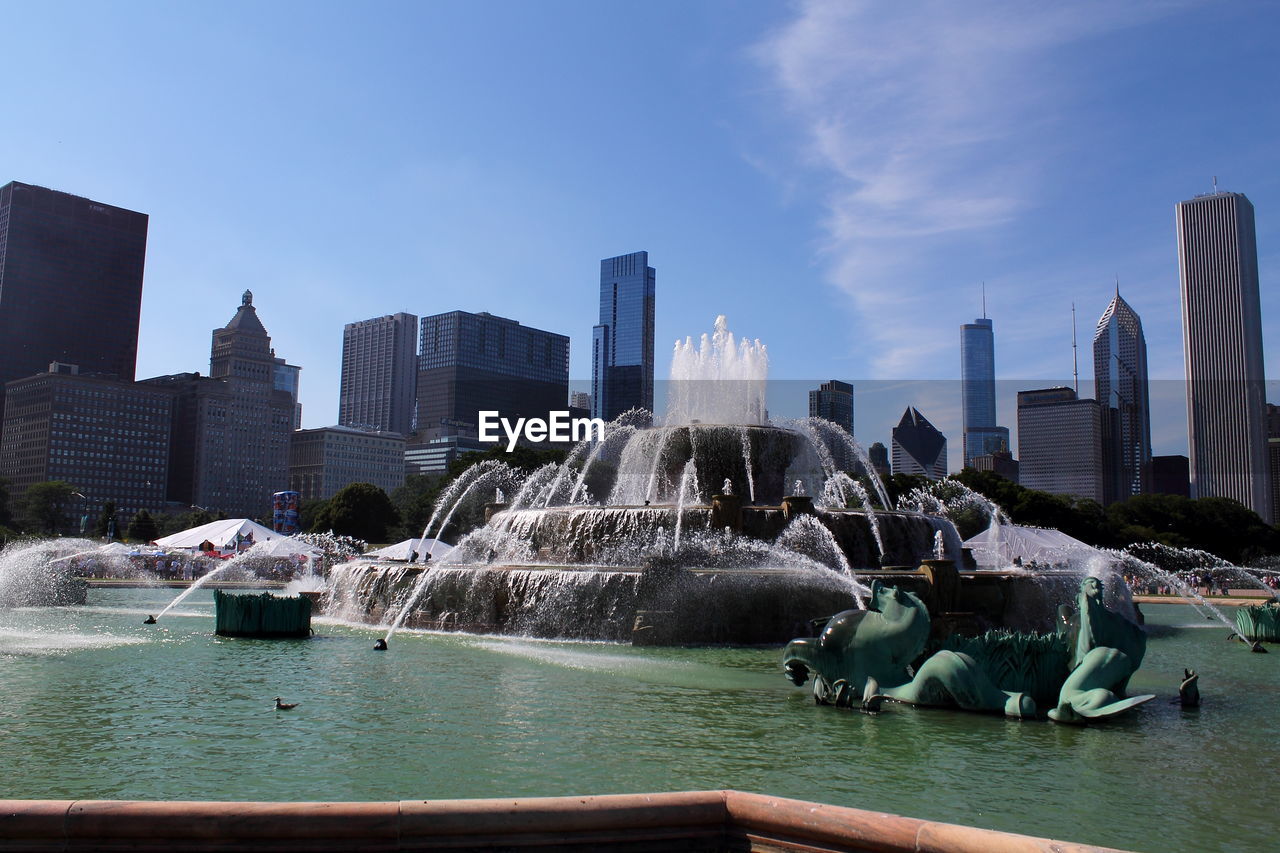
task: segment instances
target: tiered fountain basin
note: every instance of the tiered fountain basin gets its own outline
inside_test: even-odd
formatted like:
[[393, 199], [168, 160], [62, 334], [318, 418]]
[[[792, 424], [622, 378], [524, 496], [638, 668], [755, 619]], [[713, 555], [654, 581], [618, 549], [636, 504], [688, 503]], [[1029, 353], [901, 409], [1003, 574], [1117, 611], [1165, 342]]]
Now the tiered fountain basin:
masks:
[[[857, 590], [875, 580], [913, 592], [927, 604], [938, 632], [976, 634], [995, 627], [1048, 631], [1057, 603], [1069, 599], [1080, 576], [1076, 573], [957, 571], [952, 560], [921, 559], [932, 552], [937, 532], [951, 527], [944, 519], [915, 513], [877, 513], [875, 518], [890, 566], [846, 572], [830, 569], [815, 560], [799, 564], [769, 564], [771, 544], [783, 536], [799, 510], [791, 500], [780, 506], [739, 506], [719, 495], [710, 506], [664, 507], [644, 506], [564, 507], [496, 513], [486, 531], [521, 544], [524, 559], [487, 562], [491, 539], [485, 530], [460, 544], [462, 555], [437, 565], [357, 561], [335, 569], [323, 607], [328, 615], [371, 624], [390, 623], [410, 599], [400, 624], [406, 628], [634, 643], [638, 645], [775, 644], [813, 633], [815, 620], [856, 606]], [[867, 565], [876, 558], [870, 518], [864, 512], [814, 510], [806, 504], [803, 511], [825, 530], [850, 566]], [[687, 542], [675, 556], [667, 548], [679, 520]], [[706, 533], [731, 528], [717, 537]]]

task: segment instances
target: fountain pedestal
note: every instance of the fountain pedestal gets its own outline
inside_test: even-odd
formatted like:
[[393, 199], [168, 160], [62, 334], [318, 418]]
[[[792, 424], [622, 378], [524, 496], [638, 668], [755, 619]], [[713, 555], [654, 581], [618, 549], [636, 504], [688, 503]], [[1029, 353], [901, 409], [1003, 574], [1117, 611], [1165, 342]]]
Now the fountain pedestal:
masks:
[[740, 495], [726, 494], [717, 494], [712, 496], [711, 509], [711, 524], [714, 529], [722, 529], [729, 528], [736, 532], [740, 532], [742, 528], [742, 499]]

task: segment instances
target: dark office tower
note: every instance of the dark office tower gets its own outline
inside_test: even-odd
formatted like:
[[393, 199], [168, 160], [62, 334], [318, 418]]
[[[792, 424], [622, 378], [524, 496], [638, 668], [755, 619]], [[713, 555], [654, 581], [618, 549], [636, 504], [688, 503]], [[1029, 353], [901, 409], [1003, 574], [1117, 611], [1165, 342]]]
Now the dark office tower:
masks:
[[1168, 494], [1189, 497], [1189, 462], [1188, 457], [1181, 455], [1152, 456], [1152, 465], [1151, 492], [1158, 494]]
[[962, 423], [964, 467], [973, 467], [975, 458], [1008, 449], [1009, 429], [997, 425], [994, 361], [994, 345], [993, 324], [989, 318], [983, 317], [961, 327]]
[[1080, 399], [1074, 389], [1065, 387], [1017, 392], [1017, 417], [1019, 440], [1019, 483], [1029, 489], [1102, 501], [1104, 489], [1102, 458], [1102, 416], [1100, 406], [1093, 399]]
[[476, 438], [478, 431], [478, 411], [495, 411], [512, 422], [521, 417], [547, 418], [550, 411], [565, 411], [568, 392], [569, 337], [520, 325], [517, 321], [483, 313], [475, 314], [459, 311], [422, 318], [417, 393], [417, 436], [414, 445], [446, 437]]
[[339, 410], [339, 425], [407, 434], [412, 430], [417, 376], [417, 317], [404, 312], [348, 324], [344, 327]]
[[146, 215], [45, 188], [14, 182], [0, 188], [0, 384], [41, 373], [53, 362], [76, 364], [82, 372], [114, 376], [123, 381], [134, 380], [148, 220]]
[[289, 484], [289, 452], [296, 402], [287, 389], [277, 388], [281, 367], [296, 378], [297, 368], [276, 357], [269, 337], [252, 304], [252, 293], [246, 290], [240, 307], [228, 325], [213, 332], [210, 378], [189, 373], [152, 378], [145, 382], [174, 390], [176, 394], [170, 444], [168, 493], [170, 500], [224, 512], [233, 517], [262, 517], [270, 510], [271, 495]]
[[1121, 297], [1117, 286], [1116, 294], [1100, 318], [1093, 340], [1095, 391], [1103, 419], [1102, 439], [1104, 503], [1110, 503], [1151, 491], [1151, 445], [1146, 347], [1140, 318]]
[[868, 449], [868, 458], [873, 468], [882, 479], [890, 477], [892, 473], [888, 450], [882, 442], [874, 442]]
[[1257, 257], [1253, 206], [1243, 194], [1217, 191], [1177, 204], [1176, 209], [1187, 392], [1191, 497], [1233, 497], [1265, 519], [1272, 518], [1264, 412], [1264, 374]]
[[1266, 430], [1268, 446], [1268, 463], [1271, 485], [1272, 517], [1269, 521], [1275, 525], [1280, 525], [1280, 406], [1273, 405], [1268, 403], [1266, 407]]
[[947, 452], [945, 436], [939, 431], [913, 407], [908, 407], [898, 426], [892, 429], [892, 466], [894, 474], [922, 475], [930, 479], [939, 480], [947, 477]]
[[[809, 392], [809, 416], [823, 419], [835, 423], [848, 433], [853, 435], [853, 386], [848, 383], [833, 380], [822, 384], [820, 388]], [[830, 447], [835, 463], [840, 470], [850, 471], [857, 469], [859, 462], [849, 448], [841, 443]]]
[[592, 416], [609, 420], [632, 408], [653, 409], [654, 387], [654, 330], [656, 270], [648, 265], [646, 251], [601, 260], [599, 324], [593, 328]]
[[833, 380], [822, 384], [820, 388], [809, 392], [809, 416], [821, 418], [835, 423], [843, 428], [847, 433], [853, 434], [853, 386], [849, 383]]

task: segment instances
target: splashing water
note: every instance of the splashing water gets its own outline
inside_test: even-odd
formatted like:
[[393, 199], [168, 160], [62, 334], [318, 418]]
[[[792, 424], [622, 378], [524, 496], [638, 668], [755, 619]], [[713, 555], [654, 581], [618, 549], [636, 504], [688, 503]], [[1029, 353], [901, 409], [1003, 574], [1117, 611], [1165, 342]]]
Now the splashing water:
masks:
[[686, 464], [682, 475], [678, 502], [676, 510], [676, 520], [672, 552], [679, 552], [684, 512], [686, 501], [690, 494], [697, 494], [699, 490], [697, 482], [696, 466], [691, 458]]
[[768, 349], [759, 341], [737, 340], [729, 330], [725, 315], [718, 315], [711, 336], [703, 334], [696, 347], [692, 337], [676, 342], [672, 359], [667, 413], [663, 423], [669, 426], [698, 423], [719, 424], [765, 424], [765, 394], [768, 371]]

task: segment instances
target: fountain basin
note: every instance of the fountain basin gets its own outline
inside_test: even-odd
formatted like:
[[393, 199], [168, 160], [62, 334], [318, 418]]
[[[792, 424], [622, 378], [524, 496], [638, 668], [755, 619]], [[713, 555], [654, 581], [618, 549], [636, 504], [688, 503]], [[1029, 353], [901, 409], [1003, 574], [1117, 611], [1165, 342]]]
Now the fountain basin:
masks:
[[[427, 570], [431, 572], [402, 625], [427, 630], [635, 643], [639, 645], [776, 644], [813, 633], [812, 621], [850, 608], [854, 601], [852, 578], [829, 570], [797, 570], [785, 567], [730, 568], [654, 565], [645, 568], [596, 565], [444, 565], [432, 568], [355, 562], [336, 568], [322, 606], [326, 615], [373, 624], [388, 622]], [[1025, 573], [962, 572], [942, 581], [935, 565], [913, 570], [883, 570], [859, 572], [860, 582], [875, 580], [916, 593], [929, 607], [938, 633], [975, 635], [1000, 626], [1021, 631], [1051, 631], [1057, 604], [1068, 599], [1080, 576], [1067, 572], [1031, 576]]]

